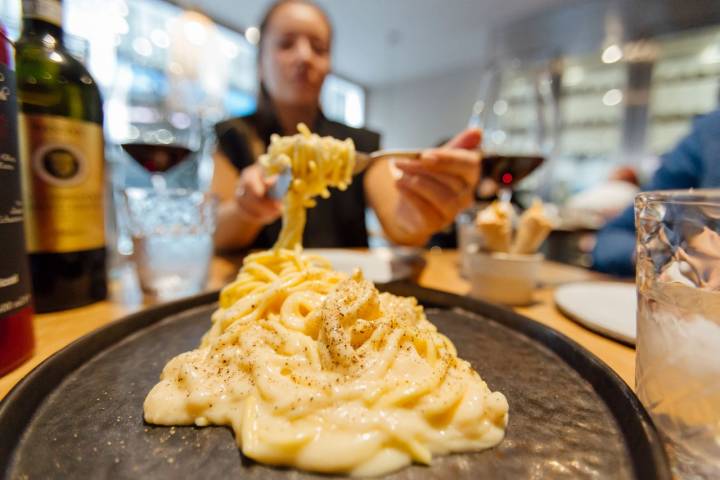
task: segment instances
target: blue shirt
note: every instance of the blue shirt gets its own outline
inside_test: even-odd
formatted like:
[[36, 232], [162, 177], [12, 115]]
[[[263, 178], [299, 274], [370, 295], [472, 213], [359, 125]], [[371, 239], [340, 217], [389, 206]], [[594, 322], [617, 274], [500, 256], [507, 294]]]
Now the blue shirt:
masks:
[[[691, 132], [670, 152], [662, 156], [660, 166], [649, 183], [643, 186], [643, 190], [661, 190], [699, 188], [720, 188], [720, 109], [700, 118], [694, 122]], [[633, 258], [635, 247], [635, 231], [633, 206], [629, 206], [626, 210], [610, 222], [598, 233], [596, 245], [593, 252], [593, 268], [599, 271], [621, 276], [632, 276], [635, 272]]]

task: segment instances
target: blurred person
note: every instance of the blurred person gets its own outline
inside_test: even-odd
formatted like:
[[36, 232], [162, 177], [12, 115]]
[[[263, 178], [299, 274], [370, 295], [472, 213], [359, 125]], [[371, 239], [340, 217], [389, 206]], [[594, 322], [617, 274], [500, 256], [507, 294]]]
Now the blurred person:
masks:
[[607, 180], [595, 186], [577, 193], [569, 198], [565, 206], [570, 209], [598, 217], [602, 221], [601, 225], [620, 214], [634, 198], [639, 191], [639, 181], [633, 168], [626, 166], [622, 166], [615, 169], [610, 175]]
[[[260, 88], [257, 112], [247, 117], [231, 119], [215, 125], [218, 140], [212, 189], [220, 198], [215, 244], [218, 249], [249, 248], [269, 248], [276, 240], [280, 229], [281, 203], [266, 195], [276, 179], [265, 177], [257, 159], [269, 144], [270, 134], [291, 135], [297, 132], [296, 126], [301, 121], [321, 136], [328, 135], [341, 139], [352, 138], [358, 151], [371, 152], [379, 148], [380, 136], [368, 130], [352, 128], [326, 119], [319, 106], [320, 93], [324, 79], [330, 70], [332, 27], [326, 15], [317, 5], [305, 0], [283, 0], [271, 5], [260, 25], [261, 36], [258, 48], [258, 65]], [[316, 207], [309, 210], [302, 244], [307, 247], [350, 247], [367, 246], [365, 210], [367, 203], [373, 208], [389, 240], [402, 245], [424, 245], [433, 233], [451, 223], [458, 212], [470, 204], [479, 173], [479, 155], [476, 150], [482, 134], [476, 129], [467, 129], [441, 147], [426, 150], [419, 161], [398, 159], [376, 163], [363, 175], [356, 176], [347, 191], [336, 191], [327, 199], [319, 199]]]
[[[643, 190], [664, 190], [698, 188], [720, 188], [720, 110], [716, 110], [695, 120], [690, 133], [678, 143], [674, 149], [662, 156], [660, 166], [648, 184], [643, 186]], [[620, 276], [634, 276], [635, 231], [633, 206], [629, 205], [619, 216], [612, 220], [599, 232], [593, 254], [593, 268], [599, 271]]]

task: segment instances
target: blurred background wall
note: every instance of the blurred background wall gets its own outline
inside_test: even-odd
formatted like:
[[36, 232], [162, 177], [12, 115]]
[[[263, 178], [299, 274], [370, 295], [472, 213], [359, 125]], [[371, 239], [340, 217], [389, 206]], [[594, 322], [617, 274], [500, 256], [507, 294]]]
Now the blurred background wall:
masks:
[[[546, 166], [519, 187], [531, 191], [552, 183], [552, 200], [561, 203], [567, 197], [602, 180], [618, 165], [633, 165], [642, 178], [655, 167], [658, 155], [670, 148], [688, 130], [692, 119], [717, 107], [720, 72], [720, 3], [716, 0], [481, 0], [318, 0], [328, 12], [335, 27], [334, 73], [324, 87], [323, 108], [329, 117], [356, 126], [367, 126], [382, 132], [384, 147], [432, 146], [461, 129], [484, 106], [502, 112], [501, 124], [510, 138], [518, 138], [528, 131], [537, 117], [533, 92], [541, 75], [552, 93], [550, 138], [552, 145]], [[247, 114], [255, 109], [257, 23], [270, 0], [103, 0], [64, 0], [65, 26], [71, 49], [86, 62], [103, 89], [105, 104], [107, 139], [130, 138], [138, 125], [170, 121], [178, 129], [197, 116], [209, 124], [225, 117]], [[1, 0], [0, 16], [14, 37], [20, 28], [20, 1]], [[487, 105], [486, 77], [511, 70], [500, 87], [503, 104]]]

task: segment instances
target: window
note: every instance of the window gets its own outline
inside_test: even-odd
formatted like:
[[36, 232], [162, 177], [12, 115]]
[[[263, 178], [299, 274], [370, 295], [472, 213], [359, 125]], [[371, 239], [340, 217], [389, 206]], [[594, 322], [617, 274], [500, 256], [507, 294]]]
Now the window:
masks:
[[[118, 111], [118, 104], [149, 106], [153, 108], [190, 111], [210, 121], [215, 121], [224, 117], [244, 115], [254, 111], [257, 85], [256, 48], [246, 40], [243, 34], [218, 25], [201, 13], [183, 9], [161, 0], [63, 0], [64, 28], [68, 50], [84, 62], [102, 89], [106, 102], [113, 103], [107, 112]], [[320, 101], [328, 118], [358, 127], [365, 123], [365, 91], [361, 86], [331, 74], [326, 81]], [[17, 38], [21, 27], [20, 1], [0, 3], [0, 16], [11, 38]]]
[[321, 101], [324, 112], [327, 117], [353, 127], [363, 127], [365, 123], [365, 92], [363, 88], [358, 85], [334, 75], [329, 75], [325, 82], [321, 96]]

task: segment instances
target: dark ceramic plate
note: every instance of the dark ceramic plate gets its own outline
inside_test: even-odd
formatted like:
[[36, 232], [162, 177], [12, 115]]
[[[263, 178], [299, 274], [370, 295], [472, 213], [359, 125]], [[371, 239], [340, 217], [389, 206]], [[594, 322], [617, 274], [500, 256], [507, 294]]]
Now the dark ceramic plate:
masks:
[[[263, 466], [241, 456], [230, 429], [223, 427], [158, 427], [144, 424], [142, 406], [145, 395], [155, 383], [168, 358], [195, 347], [208, 327], [217, 296], [216, 292], [153, 308], [127, 317], [81, 339], [53, 356], [28, 375], [0, 404], [0, 478], [162, 479], [191, 478], [282, 479], [330, 478]], [[470, 361], [493, 390], [501, 390], [510, 402], [510, 415], [506, 438], [498, 447], [482, 452], [435, 457], [431, 467], [414, 465], [389, 476], [394, 479], [556, 478], [671, 479], [667, 461], [657, 433], [644, 409], [626, 384], [597, 358], [566, 337], [538, 323], [500, 307], [403, 283], [394, 283], [381, 287], [393, 293], [416, 296], [426, 308], [429, 318], [456, 344], [460, 356]]]

